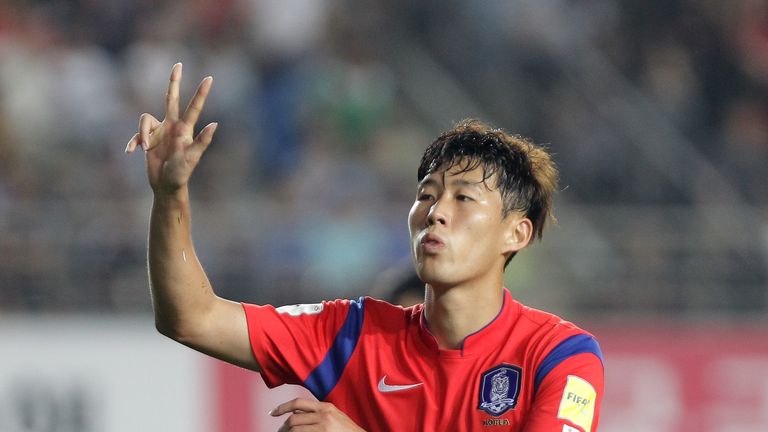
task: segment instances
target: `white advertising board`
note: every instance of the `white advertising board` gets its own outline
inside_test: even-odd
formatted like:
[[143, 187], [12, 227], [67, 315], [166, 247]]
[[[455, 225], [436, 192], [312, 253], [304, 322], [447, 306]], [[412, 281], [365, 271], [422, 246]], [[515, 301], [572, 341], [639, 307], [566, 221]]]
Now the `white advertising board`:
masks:
[[77, 317], [0, 317], [0, 432], [113, 432], [166, 431], [207, 432], [211, 430], [210, 410], [206, 409], [209, 380], [208, 366], [202, 355], [162, 337], [154, 330], [152, 317], [121, 319], [81, 316]]

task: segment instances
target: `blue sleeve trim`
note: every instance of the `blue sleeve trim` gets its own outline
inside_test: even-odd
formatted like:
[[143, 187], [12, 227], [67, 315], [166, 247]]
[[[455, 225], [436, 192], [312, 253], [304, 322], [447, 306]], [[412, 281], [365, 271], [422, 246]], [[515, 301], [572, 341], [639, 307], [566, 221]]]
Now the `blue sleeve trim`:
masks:
[[534, 394], [536, 393], [543, 379], [547, 376], [549, 372], [565, 360], [575, 355], [585, 353], [591, 353], [597, 356], [602, 363], [603, 359], [602, 354], [598, 343], [591, 335], [583, 334], [579, 334], [566, 339], [559, 344], [546, 356], [537, 369], [535, 376], [534, 387]]
[[346, 319], [324, 359], [312, 372], [303, 384], [318, 400], [323, 401], [333, 389], [338, 382], [355, 348], [361, 333], [364, 315], [364, 298], [360, 297], [357, 301], [351, 300]]

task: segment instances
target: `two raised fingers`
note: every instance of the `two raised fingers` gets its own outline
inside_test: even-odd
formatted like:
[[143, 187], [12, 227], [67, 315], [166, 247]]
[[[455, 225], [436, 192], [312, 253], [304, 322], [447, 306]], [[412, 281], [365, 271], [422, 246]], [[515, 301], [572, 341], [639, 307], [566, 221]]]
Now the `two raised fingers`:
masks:
[[[192, 126], [196, 123], [203, 108], [209, 92], [213, 79], [211, 76], [207, 76], [201, 82], [185, 110], [181, 119], [185, 123]], [[182, 74], [182, 63], [177, 63], [172, 67], [166, 98], [166, 119], [173, 120], [179, 120], [179, 99], [180, 85]]]

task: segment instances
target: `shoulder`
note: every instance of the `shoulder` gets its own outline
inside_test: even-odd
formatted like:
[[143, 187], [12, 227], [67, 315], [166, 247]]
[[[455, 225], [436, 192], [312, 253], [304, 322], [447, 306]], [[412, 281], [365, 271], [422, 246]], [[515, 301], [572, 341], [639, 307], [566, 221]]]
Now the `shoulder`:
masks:
[[566, 372], [585, 368], [601, 375], [603, 367], [603, 356], [598, 342], [595, 336], [572, 322], [565, 320], [554, 314], [522, 305], [519, 325], [529, 326], [532, 333], [532, 342], [535, 347], [533, 350], [536, 367], [535, 387], [539, 387], [543, 380], [556, 368], [566, 368]]
[[421, 303], [417, 305], [409, 307], [405, 307], [398, 305], [393, 304], [381, 299], [377, 298], [366, 296], [360, 298], [360, 300], [365, 302], [366, 308], [370, 308], [380, 313], [398, 314], [407, 313], [407, 312], [423, 306]]
[[259, 305], [242, 303], [247, 315], [266, 315], [281, 316], [288, 319], [293, 318], [313, 320], [317, 319], [340, 318], [356, 316], [361, 319], [385, 321], [408, 318], [419, 314], [422, 305], [407, 308], [389, 303], [385, 301], [366, 296], [362, 296], [355, 299], [345, 299], [325, 300], [318, 303], [292, 304], [277, 307], [270, 305]]
[[515, 326], [518, 330], [528, 334], [529, 353], [542, 370], [544, 374], [567, 359], [584, 354], [588, 355], [602, 364], [603, 358], [599, 344], [595, 336], [577, 325], [554, 314], [524, 305], [518, 302], [520, 314]]
[[361, 300], [364, 304], [364, 308], [367, 319], [382, 326], [391, 327], [401, 327], [410, 323], [418, 323], [423, 309], [423, 305], [419, 304], [410, 307], [406, 307], [392, 304], [386, 301], [370, 297], [361, 297]]
[[592, 334], [570, 321], [568, 321], [555, 314], [527, 306], [517, 302], [519, 306], [520, 314], [518, 325], [528, 327], [538, 340], [545, 343], [561, 341], [575, 335], [585, 335], [594, 338]]

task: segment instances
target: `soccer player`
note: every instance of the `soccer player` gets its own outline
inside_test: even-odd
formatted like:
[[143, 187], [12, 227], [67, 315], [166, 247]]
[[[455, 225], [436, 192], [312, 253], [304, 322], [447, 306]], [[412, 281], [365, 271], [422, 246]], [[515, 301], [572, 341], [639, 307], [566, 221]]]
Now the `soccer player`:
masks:
[[440, 136], [426, 149], [419, 166], [416, 198], [408, 217], [412, 256], [417, 274], [425, 284], [424, 304], [405, 308], [367, 297], [279, 307], [235, 303], [216, 296], [195, 254], [190, 229], [189, 178], [212, 139], [217, 125], [209, 123], [196, 136], [192, 133], [212, 84], [212, 77], [203, 79], [185, 111], [179, 111], [179, 87], [183, 67], [178, 63], [172, 68], [162, 122], [149, 114], [141, 115], [138, 133], [128, 142], [126, 153], [140, 147], [145, 151], [149, 182], [154, 194], [149, 231], [148, 266], [156, 325], [160, 333], [211, 356], [260, 372], [270, 387], [292, 382], [308, 388], [319, 400], [296, 399], [276, 406], [271, 415], [288, 415], [281, 431], [464, 431], [589, 432], [596, 431], [603, 388], [602, 354], [593, 336], [569, 322], [518, 303], [503, 286], [504, 268], [515, 254], [540, 235], [551, 214], [552, 197], [557, 187], [557, 171], [547, 152], [527, 140], [493, 129], [478, 121], [465, 121]]

